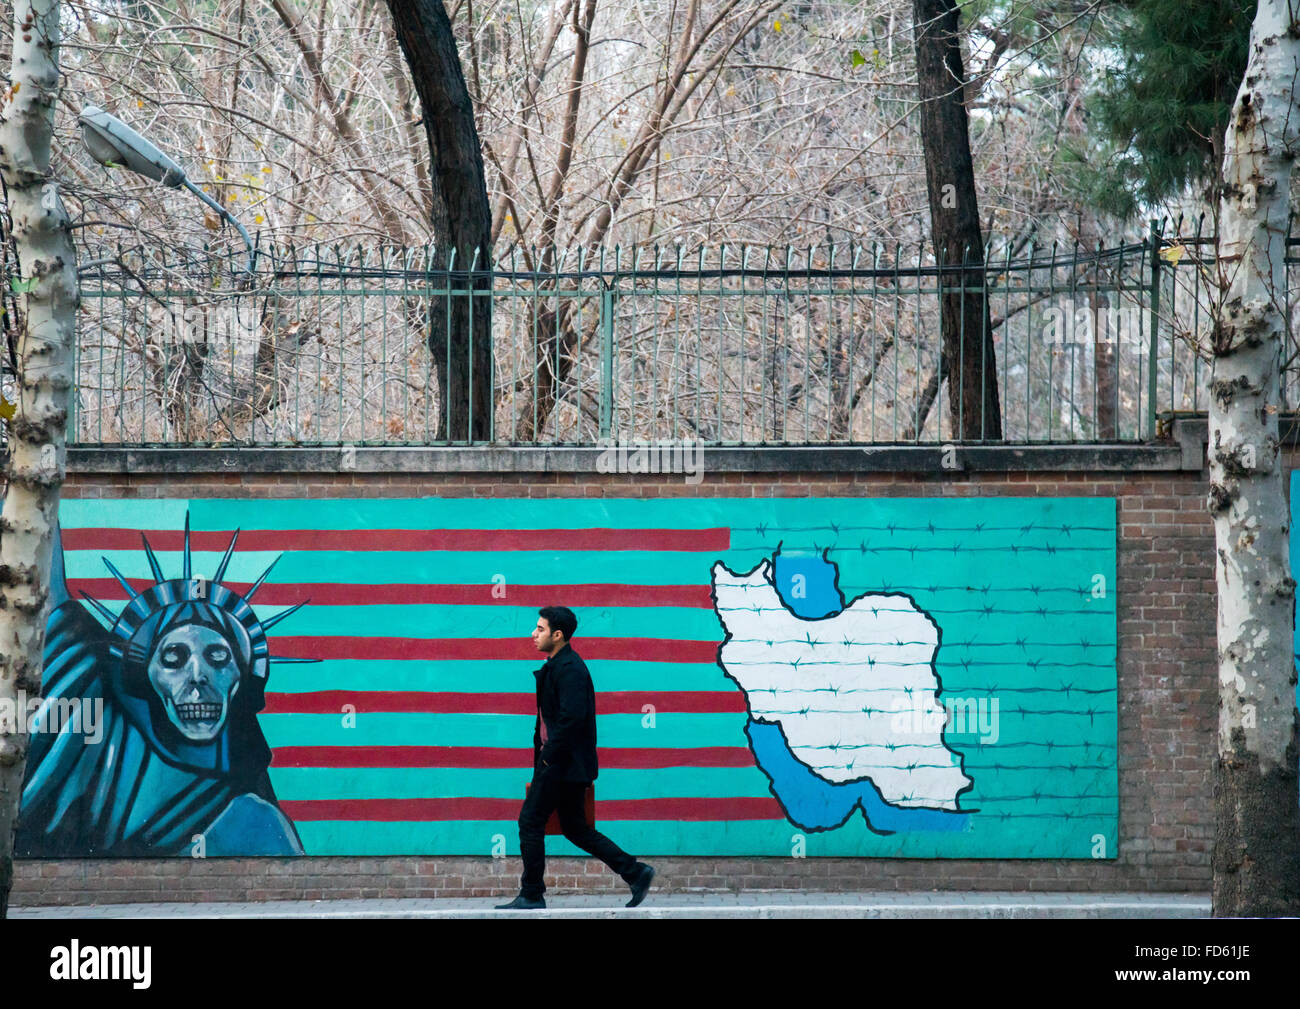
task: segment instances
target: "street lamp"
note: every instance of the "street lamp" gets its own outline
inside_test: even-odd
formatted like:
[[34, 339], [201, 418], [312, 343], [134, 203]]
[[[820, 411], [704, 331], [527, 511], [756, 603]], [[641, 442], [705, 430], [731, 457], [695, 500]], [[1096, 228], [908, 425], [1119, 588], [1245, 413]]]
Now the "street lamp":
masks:
[[191, 182], [179, 164], [134, 130], [117, 118], [92, 104], [82, 109], [78, 119], [85, 148], [97, 162], [107, 167], [122, 167], [172, 188], [186, 188], [238, 230], [249, 250], [248, 272], [253, 273], [257, 253], [248, 232], [232, 214]]

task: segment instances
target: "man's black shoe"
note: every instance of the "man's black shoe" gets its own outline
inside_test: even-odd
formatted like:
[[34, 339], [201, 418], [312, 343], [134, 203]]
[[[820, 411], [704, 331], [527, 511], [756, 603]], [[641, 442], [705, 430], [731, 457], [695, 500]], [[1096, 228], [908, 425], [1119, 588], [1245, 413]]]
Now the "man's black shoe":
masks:
[[544, 910], [546, 906], [544, 898], [533, 900], [520, 895], [510, 902], [505, 904], [496, 905], [494, 909], [503, 910]]
[[643, 864], [641, 871], [636, 880], [630, 884], [632, 896], [626, 906], [630, 908], [638, 906], [644, 899], [648, 892], [655, 874], [655, 870], [651, 866]]

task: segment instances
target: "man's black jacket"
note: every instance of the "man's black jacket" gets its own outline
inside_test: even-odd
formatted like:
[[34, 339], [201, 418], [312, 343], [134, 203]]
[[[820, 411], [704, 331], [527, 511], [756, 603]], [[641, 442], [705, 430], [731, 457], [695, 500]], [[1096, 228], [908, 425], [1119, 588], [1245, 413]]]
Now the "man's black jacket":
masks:
[[[598, 774], [594, 687], [585, 663], [567, 643], [537, 671], [537, 703], [539, 716], [534, 735], [535, 767], [547, 766], [555, 769], [561, 780], [572, 782], [593, 782]], [[543, 747], [541, 740], [541, 723], [544, 719], [548, 739]]]

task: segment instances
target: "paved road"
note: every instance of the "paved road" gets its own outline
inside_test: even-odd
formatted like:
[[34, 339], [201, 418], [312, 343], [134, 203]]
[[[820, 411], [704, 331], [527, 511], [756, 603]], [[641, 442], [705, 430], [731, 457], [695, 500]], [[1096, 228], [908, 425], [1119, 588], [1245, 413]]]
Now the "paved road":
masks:
[[422, 900], [418, 899], [118, 904], [52, 907], [10, 907], [12, 919], [165, 918], [314, 918], [331, 919], [414, 918], [786, 918], [1208, 918], [1211, 908], [1209, 895], [937, 892], [889, 893], [803, 893], [751, 891], [740, 894], [653, 894], [638, 909], [624, 909], [616, 897], [557, 896], [549, 900], [545, 912], [499, 912], [492, 908], [501, 898]]

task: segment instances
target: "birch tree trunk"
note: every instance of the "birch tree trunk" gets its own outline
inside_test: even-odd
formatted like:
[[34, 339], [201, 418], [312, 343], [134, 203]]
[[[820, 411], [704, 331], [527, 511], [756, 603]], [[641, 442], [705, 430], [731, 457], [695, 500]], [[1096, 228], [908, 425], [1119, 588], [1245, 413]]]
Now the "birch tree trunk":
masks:
[[0, 103], [0, 168], [8, 188], [10, 214], [22, 277], [13, 276], [19, 297], [18, 404], [9, 432], [8, 479], [0, 525], [0, 717], [8, 707], [12, 717], [0, 720], [0, 919], [6, 915], [12, 876], [13, 834], [19, 806], [27, 746], [26, 710], [17, 700], [39, 696], [52, 541], [65, 465], [65, 434], [69, 396], [73, 381], [73, 346], [78, 292], [75, 255], [66, 214], [49, 169], [54, 108], [60, 84], [59, 59], [59, 0], [16, 0], [11, 87]]
[[1289, 510], [1282, 482], [1278, 433], [1279, 353], [1284, 333], [1284, 259], [1291, 167], [1300, 137], [1300, 111], [1295, 90], [1300, 79], [1300, 4], [1295, 0], [1260, 0], [1254, 19], [1248, 65], [1226, 133], [1219, 252], [1223, 298], [1215, 328], [1210, 414], [1210, 509], [1216, 529], [1220, 716], [1214, 792], [1213, 909], [1216, 916], [1300, 914], [1300, 814], [1297, 769], [1296, 671], [1293, 653], [1295, 583], [1289, 569]]

